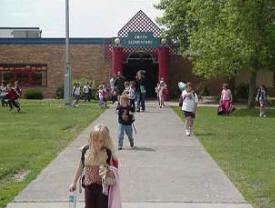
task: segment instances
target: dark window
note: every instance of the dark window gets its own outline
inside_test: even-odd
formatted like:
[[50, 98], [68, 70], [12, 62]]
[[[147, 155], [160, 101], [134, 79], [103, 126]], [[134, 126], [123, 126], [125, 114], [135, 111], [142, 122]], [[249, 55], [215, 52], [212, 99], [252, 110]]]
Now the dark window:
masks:
[[7, 83], [11, 83], [17, 80], [18, 81], [20, 86], [37, 86], [46, 87], [47, 85], [47, 65], [45, 64], [0, 64], [0, 83], [2, 82]]
[[2, 72], [3, 81], [6, 83], [9, 83], [13, 81], [14, 77], [13, 73], [8, 71], [4, 71], [6, 72]]
[[22, 72], [23, 73], [17, 72], [16, 75], [16, 81], [17, 79], [21, 86], [22, 85], [28, 85], [29, 83], [29, 77], [30, 73]]
[[42, 72], [35, 72], [33, 73], [32, 74], [32, 81], [33, 85], [38, 86], [42, 86]]

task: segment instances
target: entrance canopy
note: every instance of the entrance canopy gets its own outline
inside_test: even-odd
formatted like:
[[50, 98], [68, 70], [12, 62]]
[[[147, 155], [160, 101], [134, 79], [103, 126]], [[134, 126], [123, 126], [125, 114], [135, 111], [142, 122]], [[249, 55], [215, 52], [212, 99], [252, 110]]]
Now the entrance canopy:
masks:
[[142, 70], [146, 71], [145, 82], [147, 94], [149, 96], [154, 94], [154, 89], [158, 81], [163, 78], [166, 83], [168, 83], [168, 68], [169, 46], [165, 39], [161, 39], [161, 30], [144, 12], [140, 10], [118, 33], [117, 37], [112, 39], [111, 47], [112, 53], [112, 74], [114, 77], [117, 73], [119, 71], [123, 73], [127, 80], [131, 80], [135, 79], [135, 75], [138, 70]]

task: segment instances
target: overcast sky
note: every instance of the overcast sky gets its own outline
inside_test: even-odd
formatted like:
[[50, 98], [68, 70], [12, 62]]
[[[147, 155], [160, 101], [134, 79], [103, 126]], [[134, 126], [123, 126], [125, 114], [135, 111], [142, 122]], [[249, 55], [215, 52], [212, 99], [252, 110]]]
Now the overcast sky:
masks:
[[[152, 6], [160, 1], [158, 0], [70, 0], [70, 37], [112, 37], [116, 36], [118, 31], [140, 10], [143, 10], [155, 23], [155, 18], [163, 13]], [[40, 27], [42, 30], [42, 37], [65, 37], [65, 0], [0, 0], [0, 27]]]

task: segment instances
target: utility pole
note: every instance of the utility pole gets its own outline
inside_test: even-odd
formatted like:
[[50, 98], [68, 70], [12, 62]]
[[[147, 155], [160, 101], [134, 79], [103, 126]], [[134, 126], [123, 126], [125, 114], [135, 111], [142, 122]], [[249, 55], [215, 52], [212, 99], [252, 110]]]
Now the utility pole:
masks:
[[65, 105], [71, 105], [71, 91], [72, 93], [71, 86], [71, 72], [70, 59], [69, 54], [70, 56], [69, 49], [69, 0], [65, 0], [66, 2], [65, 18], [66, 30], [65, 50], [65, 60], [64, 79], [64, 101]]

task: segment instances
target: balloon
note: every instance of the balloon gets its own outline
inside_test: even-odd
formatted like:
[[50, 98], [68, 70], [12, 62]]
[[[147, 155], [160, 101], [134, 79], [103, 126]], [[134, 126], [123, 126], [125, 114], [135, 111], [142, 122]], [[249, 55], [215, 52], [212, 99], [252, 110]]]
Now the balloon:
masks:
[[180, 82], [179, 81], [178, 86], [181, 91], [185, 90], [186, 86], [186, 84], [182, 82]]

